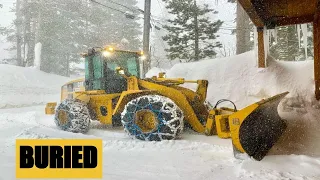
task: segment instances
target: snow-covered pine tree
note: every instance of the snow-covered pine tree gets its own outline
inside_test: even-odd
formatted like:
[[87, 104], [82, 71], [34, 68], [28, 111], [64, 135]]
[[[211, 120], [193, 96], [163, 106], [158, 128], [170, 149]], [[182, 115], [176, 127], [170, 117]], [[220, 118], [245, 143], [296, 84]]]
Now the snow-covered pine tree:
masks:
[[[91, 7], [89, 11], [90, 17], [89, 21], [90, 25], [90, 30], [92, 37], [89, 43], [92, 46], [99, 46], [112, 45], [122, 49], [131, 50], [141, 50], [141, 43], [138, 36], [142, 34], [140, 28], [138, 21], [138, 16], [140, 13], [137, 9], [137, 0], [120, 0], [115, 4], [100, 0], [101, 3], [108, 5], [108, 6], [126, 13], [124, 14], [120, 12], [107, 8], [97, 4], [91, 3], [88, 5]], [[133, 19], [126, 17], [126, 14], [134, 15]], [[121, 4], [123, 6], [117, 5], [117, 4]], [[92, 41], [92, 38], [96, 40]]]
[[273, 57], [279, 60], [286, 61], [294, 61], [298, 60], [299, 55], [300, 57], [301, 52], [299, 48], [299, 43], [297, 31], [295, 26], [291, 25], [292, 26], [283, 26], [277, 27], [277, 42], [276, 44], [272, 43], [273, 44], [270, 48], [270, 52]]
[[12, 43], [12, 46], [5, 50], [13, 52], [15, 51], [15, 57], [7, 57], [7, 61], [11, 64], [15, 64], [21, 66], [31, 66], [33, 63], [34, 35], [34, 24], [35, 24], [34, 20], [35, 4], [36, 0], [27, 0], [29, 1], [16, 0], [14, 9], [12, 9], [12, 12], [16, 12], [16, 18], [13, 22], [11, 26], [5, 27], [0, 28], [0, 33], [6, 37], [7, 42]]
[[251, 50], [253, 45], [253, 41], [250, 39], [251, 33], [253, 29], [253, 23], [251, 22], [249, 17], [243, 8], [238, 1], [234, 0], [228, 0], [228, 2], [237, 4], [236, 11], [236, 19], [235, 17], [236, 23], [236, 29], [234, 32], [236, 35], [236, 54], [241, 54]]
[[117, 24], [116, 27], [120, 27], [116, 30], [117, 34], [117, 39], [115, 42], [119, 43], [119, 48], [130, 50], [141, 50], [142, 48], [142, 43], [139, 38], [140, 35], [142, 35], [141, 27], [139, 23], [137, 22], [139, 14], [141, 15], [141, 12], [138, 11], [137, 3], [138, 4], [137, 0], [118, 0], [117, 2], [129, 7], [129, 9], [125, 8], [122, 7], [122, 10], [135, 17], [134, 19], [129, 18], [127, 17], [123, 17], [119, 20], [117, 20]]
[[[33, 66], [34, 50], [35, 44], [39, 42], [42, 44], [41, 62], [41, 70], [47, 72], [68, 76], [69, 72], [69, 64], [72, 62], [80, 62], [80, 52], [84, 52], [91, 47], [101, 47], [110, 44], [114, 44], [117, 46], [122, 42], [126, 42], [124, 49], [133, 50], [139, 50], [141, 43], [138, 38], [140, 34], [139, 24], [137, 22], [138, 18], [132, 19], [127, 19], [124, 14], [93, 3], [89, 0], [57, 0], [53, 1], [39, 0], [26, 0], [28, 1], [17, 0], [19, 3], [17, 7], [17, 19], [10, 28], [0, 28], [0, 33], [7, 37], [7, 41], [13, 44], [11, 51], [16, 50], [17, 57], [12, 57], [16, 62], [17, 65], [26, 66]], [[137, 17], [138, 12], [136, 6], [136, 0], [123, 0], [118, 2], [130, 8]], [[100, 2], [119, 10], [126, 11], [130, 11], [124, 7], [110, 4], [106, 1], [101, 0]]]
[[82, 7], [81, 1], [71, 0], [66, 1], [62, 0], [56, 0], [54, 1], [43, 1], [40, 5], [39, 13], [40, 19], [38, 20], [40, 24], [38, 30], [39, 36], [38, 40], [42, 45], [42, 57], [41, 70], [52, 73], [68, 76], [69, 72], [69, 65], [71, 62], [75, 62], [79, 61], [79, 54], [81, 50], [81, 46], [78, 45], [82, 43], [81, 37], [76, 37], [81, 33], [82, 29], [81, 19], [79, 17], [79, 11]]
[[168, 53], [168, 58], [172, 60], [179, 59], [180, 61], [183, 60], [188, 62], [193, 61], [198, 61], [201, 59], [209, 57], [213, 58], [216, 54], [215, 48], [221, 47], [221, 43], [215, 39], [219, 36], [216, 34], [223, 22], [219, 20], [213, 21], [209, 17], [218, 12], [208, 7], [208, 4], [201, 5], [197, 5], [196, 0], [162, 0], [166, 3], [166, 7], [170, 14], [174, 15], [174, 19], [167, 20], [168, 24], [163, 27], [168, 31], [168, 34], [162, 38], [167, 42], [170, 47], [166, 50]]

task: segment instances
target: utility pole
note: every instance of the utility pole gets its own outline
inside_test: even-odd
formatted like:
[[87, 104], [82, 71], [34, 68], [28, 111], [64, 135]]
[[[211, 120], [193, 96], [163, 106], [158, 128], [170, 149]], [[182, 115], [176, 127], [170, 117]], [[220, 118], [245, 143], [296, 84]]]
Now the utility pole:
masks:
[[150, 20], [151, 22], [151, 0], [145, 0], [144, 17], [144, 23], [143, 40], [143, 51], [146, 58], [143, 62], [143, 71], [144, 75], [147, 73], [150, 68], [151, 64], [150, 49], [150, 35], [151, 25]]

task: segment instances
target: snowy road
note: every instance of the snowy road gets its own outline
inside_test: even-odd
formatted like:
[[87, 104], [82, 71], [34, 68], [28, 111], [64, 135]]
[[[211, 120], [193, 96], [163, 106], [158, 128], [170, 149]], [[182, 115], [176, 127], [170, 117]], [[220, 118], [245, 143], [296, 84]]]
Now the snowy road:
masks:
[[181, 140], [157, 142], [145, 142], [130, 139], [120, 128], [116, 129], [109, 129], [97, 123], [92, 123], [92, 128], [86, 135], [64, 132], [57, 129], [53, 121], [53, 116], [46, 116], [44, 113], [44, 106], [32, 106], [28, 107], [11, 109], [0, 109], [0, 174], [0, 179], [15, 179], [15, 138], [96, 138], [102, 139], [104, 144], [103, 163], [103, 175], [104, 179], [193, 179], [241, 179], [245, 180], [254, 179], [270, 179], [313, 180], [320, 179], [320, 159], [294, 155], [288, 156], [269, 156], [259, 163], [251, 159], [243, 160], [234, 159], [230, 140], [223, 140], [216, 137], [208, 137], [191, 132], [184, 133]]

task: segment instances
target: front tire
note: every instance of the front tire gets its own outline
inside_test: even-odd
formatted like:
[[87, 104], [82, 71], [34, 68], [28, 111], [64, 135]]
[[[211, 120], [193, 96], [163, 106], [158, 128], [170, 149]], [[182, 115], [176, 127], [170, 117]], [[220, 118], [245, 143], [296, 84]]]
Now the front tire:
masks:
[[153, 141], [169, 140], [176, 139], [180, 135], [183, 130], [184, 124], [183, 120], [184, 118], [183, 113], [179, 107], [170, 99], [166, 97], [158, 95], [146, 95], [137, 98], [131, 101], [126, 105], [124, 110], [121, 115], [121, 121], [124, 128], [127, 133], [131, 136], [140, 140]]
[[71, 99], [67, 99], [60, 103], [56, 110], [55, 115], [55, 123], [59, 129], [70, 132], [79, 133], [84, 133], [88, 132], [90, 125], [90, 114], [88, 108], [86, 104], [79, 100]]

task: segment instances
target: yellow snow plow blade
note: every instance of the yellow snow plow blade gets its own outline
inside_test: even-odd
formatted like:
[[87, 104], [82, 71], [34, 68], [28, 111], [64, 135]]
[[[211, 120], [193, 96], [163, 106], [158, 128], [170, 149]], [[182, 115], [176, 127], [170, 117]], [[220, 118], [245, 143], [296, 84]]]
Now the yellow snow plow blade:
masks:
[[250, 156], [259, 161], [263, 159], [264, 157], [276, 142], [282, 134], [287, 127], [285, 121], [281, 119], [278, 113], [277, 108], [280, 102], [289, 92], [286, 92], [267, 99], [262, 100], [243, 109], [230, 115], [228, 119], [229, 120], [230, 132], [235, 153], [236, 157], [237, 152], [246, 153]]

